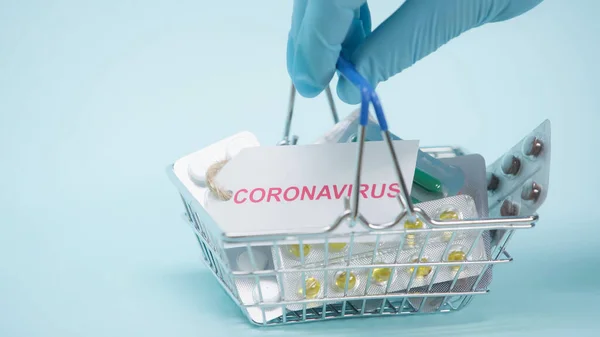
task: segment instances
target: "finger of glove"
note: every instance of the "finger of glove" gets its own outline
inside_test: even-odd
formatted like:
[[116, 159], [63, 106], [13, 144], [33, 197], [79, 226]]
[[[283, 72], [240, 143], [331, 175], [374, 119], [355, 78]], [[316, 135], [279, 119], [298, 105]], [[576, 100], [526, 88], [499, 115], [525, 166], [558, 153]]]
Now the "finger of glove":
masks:
[[363, 42], [368, 36], [371, 32], [371, 20], [370, 11], [367, 3], [364, 3], [356, 12], [354, 21], [353, 20], [346, 38], [342, 44], [341, 55], [348, 59], [354, 52]]
[[367, 0], [331, 0], [325, 1], [295, 0], [294, 9], [292, 20], [292, 28], [288, 37], [287, 54], [287, 62], [288, 72], [299, 94], [306, 97], [313, 97], [322, 92], [331, 80], [335, 72], [335, 66], [345, 40], [352, 41], [349, 46], [361, 44], [365, 36], [360, 18], [360, 8]]
[[[375, 87], [380, 83], [408, 68], [446, 43], [468, 30], [490, 22], [506, 20], [524, 13], [539, 4], [540, 0], [408, 0], [394, 14], [387, 19], [357, 48], [349, 59], [355, 66], [358, 72], [363, 76]], [[338, 83], [337, 92], [341, 100], [349, 104], [359, 104], [361, 98], [359, 90], [351, 83], [342, 77]]]

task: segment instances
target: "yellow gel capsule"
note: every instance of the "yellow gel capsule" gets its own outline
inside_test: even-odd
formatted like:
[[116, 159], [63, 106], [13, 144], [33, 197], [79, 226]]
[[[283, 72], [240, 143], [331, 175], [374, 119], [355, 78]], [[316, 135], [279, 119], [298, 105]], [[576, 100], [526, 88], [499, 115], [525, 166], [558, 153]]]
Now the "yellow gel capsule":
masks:
[[[299, 258], [301, 253], [300, 250], [300, 245], [295, 244], [293, 245], [288, 246], [288, 251], [293, 255]], [[303, 245], [303, 249], [304, 257], [305, 257], [309, 254], [311, 247], [310, 249], [310, 245], [306, 244]]]
[[[310, 278], [307, 278], [305, 283], [306, 293], [306, 298], [309, 299], [314, 299], [319, 294], [320, 288], [320, 283], [317, 279], [313, 277], [308, 277]], [[302, 287], [299, 290], [299, 294], [302, 295], [303, 291]]]
[[[416, 277], [422, 278], [428, 276], [432, 270], [432, 266], [422, 266], [417, 268]], [[416, 267], [410, 267], [409, 269], [409, 273], [413, 273], [415, 268]], [[428, 262], [427, 258], [421, 258], [421, 262]], [[418, 259], [413, 259], [412, 262], [414, 263], [418, 262]]]
[[416, 244], [416, 238], [415, 234], [407, 234], [406, 237], [405, 241], [406, 245], [410, 248], [414, 248]]
[[452, 210], [445, 210], [447, 211], [443, 211], [439, 216], [439, 219], [444, 221], [453, 220], [458, 220], [459, 218], [459, 216], [457, 212]]
[[[442, 212], [439, 216], [439, 220], [446, 221], [451, 220], [449, 221], [455, 220], [459, 220], [459, 216], [457, 212], [452, 210], [447, 210]], [[444, 232], [442, 235], [442, 239], [447, 242], [448, 240], [449, 242], [452, 237], [453, 232]]]
[[[404, 224], [405, 229], [418, 229], [423, 228], [423, 224], [421, 220], [417, 219], [416, 220], [416, 221], [407, 220]], [[416, 242], [416, 235], [414, 234], [407, 234], [406, 237], [406, 241], [405, 239], [406, 244], [409, 248], [413, 248], [415, 246]]]
[[329, 243], [328, 246], [329, 251], [333, 252], [337, 252], [341, 251], [346, 247], [346, 243]]
[[407, 220], [404, 224], [405, 229], [418, 229], [423, 228], [423, 224], [421, 220], [417, 219], [416, 220], [416, 221]]
[[[449, 253], [448, 257], [448, 261], [461, 261], [461, 262], [466, 260], [466, 255], [463, 251], [457, 250], [458, 251], [453, 251]], [[458, 271], [460, 268], [460, 266], [452, 266], [452, 270], [454, 271]]]
[[452, 237], [453, 233], [454, 232], [444, 232], [442, 235], [442, 239], [447, 242], [448, 241], [450, 241]]
[[389, 268], [374, 268], [372, 272], [372, 277], [375, 282], [379, 284], [384, 283], [388, 281], [391, 275], [391, 269]]
[[348, 289], [353, 289], [356, 285], [356, 277], [354, 273], [350, 272], [349, 277], [346, 277], [346, 272], [341, 272], [336, 275], [335, 280], [335, 284], [339, 289], [344, 290], [347, 278], [348, 280]]

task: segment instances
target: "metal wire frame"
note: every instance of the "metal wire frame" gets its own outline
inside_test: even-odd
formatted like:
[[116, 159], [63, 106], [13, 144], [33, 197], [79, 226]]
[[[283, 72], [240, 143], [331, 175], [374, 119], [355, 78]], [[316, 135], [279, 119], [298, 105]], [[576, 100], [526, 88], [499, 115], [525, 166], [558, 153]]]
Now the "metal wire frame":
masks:
[[[389, 133], [384, 130], [384, 137], [402, 190], [396, 197], [403, 210], [393, 221], [381, 224], [370, 223], [358, 210], [359, 202], [356, 191], [352, 200], [345, 198], [343, 211], [335, 221], [316, 233], [289, 233], [285, 235], [250, 235], [242, 233], [222, 233], [210, 217], [173, 174], [169, 174], [179, 190], [186, 209], [185, 218], [191, 224], [203, 253], [204, 260], [223, 287], [252, 322], [261, 325], [273, 325], [352, 317], [433, 313], [460, 310], [470, 303], [474, 296], [488, 293], [487, 285], [477, 288], [483, 277], [494, 265], [507, 263], [513, 260], [505, 249], [515, 230], [533, 228], [538, 219], [537, 215], [525, 217], [509, 217], [493, 219], [474, 219], [450, 221], [441, 221], [433, 219], [413, 204], [408, 196]], [[270, 277], [276, 279], [282, 292], [284, 288], [283, 279], [286, 274], [300, 272], [304, 281], [307, 273], [332, 271], [341, 269], [346, 271], [362, 269], [371, 270], [375, 268], [390, 268], [394, 271], [401, 268], [413, 270], [405, 292], [389, 292], [389, 282], [384, 293], [373, 295], [365, 294], [348, 296], [348, 278], [342, 296], [325, 296], [313, 299], [265, 301], [259, 285], [258, 290], [259, 300], [252, 304], [242, 303], [236, 282], [242, 279], [253, 279], [258, 286], [262, 278]], [[490, 251], [487, 260], [421, 262], [421, 258], [430, 238], [440, 233], [451, 232], [452, 236], [445, 249], [445, 255], [457, 233], [478, 232], [469, 253], [480, 238], [495, 230], [504, 230], [502, 236]], [[381, 238], [400, 234], [405, 238], [409, 235], [425, 236], [416, 262], [398, 263], [397, 258], [391, 263], [375, 263], [377, 248], [372, 252], [373, 258], [370, 264], [350, 265], [354, 237], [365, 235], [376, 235], [376, 248]], [[350, 226], [361, 225], [368, 231], [351, 232], [346, 267], [329, 266], [326, 247], [325, 267], [304, 266], [303, 241], [318, 239], [327, 247], [329, 240], [335, 236], [335, 229], [348, 222]], [[252, 247], [267, 244], [275, 248], [295, 241], [300, 247], [301, 264], [299, 268], [286, 268], [277, 263], [271, 270], [258, 270]], [[233, 270], [225, 252], [225, 245], [241, 245], [246, 248], [253, 268], [251, 272]], [[447, 290], [434, 291], [435, 279], [439, 268], [459, 265], [458, 269]], [[480, 265], [481, 270], [467, 290], [455, 291], [462, 269]], [[435, 269], [431, 280], [425, 288], [410, 288], [418, 270], [424, 267]], [[358, 152], [355, 187], [359, 186], [364, 142], [364, 126], [359, 127], [360, 139]], [[284, 138], [279, 145], [290, 145], [289, 138], [295, 91], [292, 85], [292, 94]], [[418, 218], [426, 225], [421, 229], [397, 229], [399, 223]], [[279, 307], [282, 314], [267, 320], [266, 312]], [[262, 321], [249, 314], [251, 307], [260, 309]], [[427, 307], [426, 302], [439, 302], [433, 307]], [[298, 310], [290, 310], [289, 305], [302, 307]], [[335, 121], [337, 114], [330, 99]], [[306, 288], [303, 281], [302, 293], [306, 295]], [[398, 253], [403, 243], [403, 239], [398, 245]], [[325, 279], [325, 289], [327, 289], [327, 276]], [[296, 144], [297, 136], [291, 143]]]
[[[292, 83], [291, 87], [289, 100], [288, 105], [288, 111], [282, 140], [277, 144], [281, 146], [288, 145], [296, 145], [299, 139], [298, 135], [293, 135], [290, 140], [291, 125], [294, 109], [295, 104], [296, 90], [294, 85]], [[329, 107], [333, 118], [334, 124], [339, 122], [339, 118], [330, 86], [327, 86], [325, 90]]]
[[[459, 270], [447, 291], [432, 292], [433, 279], [425, 293], [411, 293], [410, 283], [405, 293], [388, 293], [387, 288], [384, 294], [373, 295], [347, 296], [348, 280], [346, 283], [343, 296], [306, 300], [265, 302], [259, 288], [259, 299], [257, 303], [249, 304], [241, 303], [235, 280], [252, 277], [258, 285], [262, 277], [275, 277], [283, 290], [282, 276], [299, 270], [276, 267], [270, 270], [257, 270], [251, 247], [255, 245], [270, 242], [274, 247], [297, 240], [303, 257], [303, 240], [321, 238], [326, 248], [329, 238], [334, 236], [333, 231], [352, 215], [347, 198], [345, 202], [345, 211], [335, 222], [321, 233], [307, 234], [244, 236], [230, 236], [220, 233], [212, 236], [211, 228], [205, 225], [200, 219], [208, 220], [208, 216], [189, 192], [180, 189], [186, 210], [186, 220], [192, 225], [203, 253], [205, 262], [213, 272], [224, 288], [253, 323], [259, 324], [247, 311], [251, 308], [260, 308], [263, 317], [259, 325], [267, 325], [306, 322], [316, 320], [364, 316], [399, 314], [418, 314], [425, 313], [424, 307], [426, 300], [443, 298], [438, 307], [428, 312], [449, 312], [462, 309], [471, 302], [473, 296], [487, 293], [487, 288], [478, 289], [477, 285], [487, 270], [494, 265], [510, 262], [513, 258], [504, 250], [515, 229], [532, 228], [537, 220], [537, 216], [518, 218], [482, 219], [455, 221], [436, 221], [415, 207], [414, 211], [428, 227], [422, 229], [393, 229], [407, 214], [402, 215], [389, 225], [381, 226], [370, 224], [359, 215], [357, 220], [370, 230], [362, 233], [352, 233], [351, 243], [355, 236], [366, 235], [376, 235], [376, 246], [382, 236], [402, 234], [407, 235], [425, 234], [428, 238], [435, 232], [453, 232], [452, 237], [446, 246], [445, 253], [451, 244], [456, 232], [478, 231], [478, 238], [485, 233], [493, 230], [506, 229], [505, 235], [487, 260], [456, 262], [429, 262], [381, 264], [373, 263], [362, 265], [347, 266], [347, 270], [382, 268], [405, 268], [410, 267], [414, 270], [411, 283], [419, 267], [441, 267], [450, 265], [463, 267], [478, 265], [483, 268], [468, 291], [453, 291], [454, 287], [458, 281]], [[231, 263], [225, 257], [223, 245], [243, 243], [248, 251], [254, 271], [250, 272], [233, 271], [230, 267]], [[339, 269], [339, 265], [314, 268], [302, 267], [302, 280], [306, 273]], [[264, 311], [274, 307], [281, 307], [282, 314], [275, 319], [267, 320]], [[285, 307], [292, 304], [303, 306], [302, 310], [290, 310]], [[417, 299], [421, 301], [417, 307], [410, 305], [411, 299]], [[367, 309], [367, 302], [379, 302], [380, 304]], [[316, 307], [308, 308], [307, 305], [320, 304]], [[201, 216], [193, 210], [199, 208]], [[427, 247], [427, 238], [422, 247]], [[303, 285], [303, 293], [307, 292]], [[326, 253], [325, 261], [329, 260]]]
[[[512, 217], [442, 221], [432, 219], [424, 212], [413, 205], [397, 159], [390, 133], [386, 130], [382, 131], [400, 188], [400, 193], [395, 197], [403, 210], [394, 220], [381, 224], [375, 224], [368, 221], [359, 211], [359, 195], [358, 190], [360, 186], [365, 137], [365, 126], [360, 124], [355, 179], [353, 186], [352, 199], [344, 197], [344, 210], [336, 220], [331, 224], [322, 228], [318, 233], [329, 233], [334, 231], [340, 224], [350, 221], [352, 226], [360, 224], [371, 230], [391, 229], [408, 219], [413, 220], [418, 218], [434, 231], [451, 226], [460, 226], [463, 230], [481, 228], [481, 226], [490, 226], [515, 223], [520, 224], [534, 223], [539, 219], [537, 215], [522, 217]], [[243, 242], [249, 240], [253, 241], [268, 237], [270, 235], [254, 235], [246, 233], [225, 233], [227, 240]], [[292, 112], [294, 106], [296, 89], [292, 83], [289, 104], [289, 111], [285, 124], [284, 141], [288, 135], [293, 116]], [[461, 151], [449, 146], [437, 147], [445, 152], [451, 151], [455, 153]], [[363, 98], [362, 112], [368, 113], [368, 105]], [[302, 232], [289, 232], [288, 236], [303, 236]], [[338, 116], [334, 106], [329, 104], [333, 115]], [[433, 148], [430, 153], [438, 152]], [[331, 94], [328, 86], [327, 91]]]
[[[288, 301], [267, 302], [263, 298], [259, 287], [259, 301], [251, 304], [242, 303], [236, 285], [236, 280], [254, 278], [257, 285], [261, 278], [275, 277], [282, 288], [283, 275], [287, 273], [306, 273], [339, 270], [340, 266], [330, 266], [315, 268], [288, 269], [276, 266], [269, 270], [258, 270], [253, 255], [251, 242], [247, 242], [245, 246], [249, 254], [254, 271], [236, 271], [231, 269], [231, 261], [223, 258], [224, 254], [213, 249], [214, 244], [209, 244], [202, 232], [203, 225], [193, 211], [191, 205], [183, 198], [186, 210], [185, 218], [194, 230], [206, 263], [226, 291], [252, 323], [263, 326], [365, 316], [406, 315], [449, 312], [460, 310], [470, 303], [473, 296], [489, 293], [487, 287], [478, 288], [479, 282], [488, 269], [497, 264], [504, 264], [512, 261], [512, 257], [505, 249], [516, 229], [531, 228], [534, 224], [525, 225], [521, 224], [517, 225], [506, 224], [491, 226], [485, 229], [479, 228], [478, 233], [483, 234], [489, 230], [506, 229], [505, 235], [488, 258], [480, 261], [396, 263], [357, 265], [342, 267], [350, 270], [381, 268], [414, 268], [412, 279], [420, 267], [431, 267], [458, 266], [462, 268], [470, 266], [481, 266], [482, 270], [477, 278], [471, 281], [469, 290], [453, 291], [461, 271], [459, 270], [447, 291], [432, 292], [433, 278], [428, 288], [415, 293], [409, 287], [403, 293], [388, 293], [373, 295], [349, 296], [328, 296], [323, 298]], [[408, 235], [412, 233], [432, 233], [431, 229], [424, 229], [396, 231], [382, 230], [375, 234], [378, 238], [401, 233]], [[272, 242], [272, 246], [276, 248], [285, 240], [298, 240], [301, 250], [303, 246], [301, 237], [280, 237]], [[265, 319], [265, 312], [274, 308], [281, 308], [281, 315], [271, 320]], [[247, 313], [250, 308], [260, 308], [263, 318], [259, 322]], [[425, 311], [425, 302], [438, 300], [439, 304], [433, 310]], [[314, 235], [310, 238], [322, 238], [326, 248], [331, 236], [324, 233], [320, 235]], [[444, 229], [455, 234], [465, 230], [456, 226], [449, 226]], [[291, 310], [286, 307], [292, 305], [302, 305], [302, 310]], [[223, 238], [218, 250], [222, 250], [227, 239]], [[452, 246], [452, 239], [447, 243], [447, 247]], [[344, 294], [349, 286], [346, 281]], [[423, 248], [427, 246], [427, 242], [423, 242]], [[367, 236], [374, 233], [362, 233]], [[266, 237], [259, 241], [265, 241]]]

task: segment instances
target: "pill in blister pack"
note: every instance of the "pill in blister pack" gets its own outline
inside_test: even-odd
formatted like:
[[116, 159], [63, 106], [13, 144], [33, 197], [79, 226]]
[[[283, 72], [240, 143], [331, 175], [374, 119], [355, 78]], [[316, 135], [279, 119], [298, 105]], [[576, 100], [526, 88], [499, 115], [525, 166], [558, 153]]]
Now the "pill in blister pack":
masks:
[[[277, 254], [283, 269], [297, 268], [299, 272], [287, 272], [283, 274], [283, 282], [285, 297], [289, 301], [320, 298], [338, 298], [343, 296], [345, 291], [347, 296], [374, 295], [400, 291], [409, 287], [420, 287], [435, 283], [446, 282], [453, 279], [458, 271], [460, 262], [474, 260], [486, 260], [487, 253], [479, 231], [475, 232], [463, 231], [455, 234], [444, 231], [399, 235], [390, 241], [387, 234], [385, 240], [377, 247], [359, 244], [361, 253], [354, 253], [355, 246], [350, 247], [353, 252], [337, 257], [331, 255], [327, 262], [323, 260], [322, 250], [323, 245], [312, 245], [304, 257], [306, 263], [300, 264], [296, 256], [292, 257], [283, 245], [272, 253]], [[434, 219], [472, 219], [478, 217], [475, 203], [472, 197], [465, 194], [415, 205]], [[399, 268], [384, 265], [396, 263], [438, 262], [441, 261], [456, 261], [457, 265], [433, 267], [425, 266]], [[458, 278], [472, 277], [481, 272], [481, 266], [471, 265], [462, 269]], [[424, 227], [421, 221], [407, 222], [406, 227], [410, 229]], [[303, 305], [289, 305], [289, 310], [299, 310]], [[380, 265], [372, 268], [357, 268], [361, 265]], [[306, 268], [319, 271], [302, 271]], [[327, 266], [331, 268], [322, 269]]]
[[235, 247], [226, 249], [227, 259], [229, 261], [236, 262], [231, 265], [232, 271], [252, 272], [262, 270], [273, 270], [273, 261], [271, 249], [267, 246], [253, 246], [250, 250], [246, 247]]
[[506, 216], [525, 216], [534, 214], [545, 200], [548, 191], [551, 141], [550, 123], [547, 119], [540, 125], [487, 168], [487, 180], [488, 200], [491, 217]]
[[[388, 234], [377, 239], [372, 235], [364, 235], [365, 240], [357, 233], [350, 252], [350, 242], [337, 242], [335, 237], [331, 238], [327, 245], [315, 243], [310, 243], [281, 245], [273, 248], [273, 254], [278, 255], [284, 268], [295, 268], [300, 266], [311, 267], [322, 266], [326, 259], [330, 264], [345, 263], [349, 260], [353, 263], [357, 263], [356, 258], [362, 256], [371, 257], [376, 244], [379, 250], [395, 249], [402, 240], [404, 248], [411, 249], [418, 249], [427, 235], [418, 233], [412, 233], [404, 235], [396, 235]], [[477, 207], [472, 197], [467, 195], [461, 195], [418, 204], [415, 204], [429, 215], [439, 220], [459, 220], [473, 218], [477, 216]], [[428, 243], [447, 242], [452, 236], [452, 232], [436, 232], [428, 238]], [[424, 224], [419, 218], [414, 221], [407, 220], [403, 223], [403, 227], [410, 230], [426, 228]]]
[[[260, 323], [274, 319], [283, 315], [283, 311], [280, 305], [275, 304], [281, 300], [281, 292], [276, 277], [272, 276], [268, 277], [262, 277], [257, 283], [255, 278], [251, 277], [236, 278], [235, 284], [240, 300], [246, 307], [248, 314], [254, 322]], [[272, 307], [265, 307], [263, 316], [263, 310], [257, 305], [261, 303], [266, 304], [274, 303]]]
[[[283, 313], [281, 306], [275, 305], [281, 298], [281, 291], [276, 276], [264, 276], [258, 278], [251, 276], [243, 277], [237, 276], [234, 282], [237, 293], [242, 303], [248, 306], [246, 309], [252, 320], [259, 323], [263, 321], [263, 312], [259, 306], [251, 307], [253, 305], [274, 303], [273, 307], [264, 309], [264, 320], [268, 321], [281, 316]], [[249, 249], [246, 247], [236, 247], [226, 249], [227, 258], [230, 262], [231, 271], [253, 272], [263, 270], [274, 270], [274, 266], [270, 247], [264, 246], [254, 246]]]
[[[477, 212], [480, 218], [485, 218], [489, 216], [488, 203], [488, 198], [486, 188], [487, 183], [485, 159], [480, 154], [464, 154], [454, 157], [441, 158], [442, 161], [460, 168], [464, 172], [466, 179], [464, 186], [460, 193], [473, 197], [477, 210]], [[483, 231], [483, 236], [484, 248], [488, 257], [491, 253], [492, 231]], [[467, 291], [474, 282], [477, 277], [473, 277], [469, 279], [462, 279], [454, 286], [461, 291]], [[486, 287], [491, 283], [493, 270], [493, 265], [485, 271], [485, 275], [480, 279], [478, 285]], [[436, 284], [431, 291], [440, 292], [448, 291], [452, 282], [447, 282], [444, 284]], [[429, 306], [437, 302], [430, 299], [423, 304]], [[457, 252], [455, 256], [461, 256]]]
[[[420, 150], [417, 152], [417, 159], [415, 172], [413, 180], [413, 186], [411, 194], [415, 194], [416, 200], [423, 202], [450, 196], [457, 195], [463, 186], [465, 178], [463, 173], [459, 168], [447, 164]], [[358, 141], [357, 130], [359, 123], [358, 119], [359, 111], [355, 111], [346, 118], [338, 123], [333, 129], [315, 142], [317, 144], [332, 142], [354, 142]], [[381, 141], [383, 138], [380, 127], [370, 114], [369, 119], [365, 129], [365, 141]], [[401, 140], [396, 135], [391, 134], [392, 140]]]
[[329, 263], [342, 263], [347, 260], [350, 253], [354, 256], [358, 254], [363, 254], [373, 251], [373, 243], [354, 242], [352, 245], [352, 252], [349, 251], [349, 242], [335, 242], [335, 238], [330, 240], [327, 245], [323, 244], [291, 244], [278, 246], [273, 248], [275, 254], [280, 256], [283, 266], [287, 268], [293, 268], [301, 266], [305, 266], [320, 265], [324, 261], [326, 256]]

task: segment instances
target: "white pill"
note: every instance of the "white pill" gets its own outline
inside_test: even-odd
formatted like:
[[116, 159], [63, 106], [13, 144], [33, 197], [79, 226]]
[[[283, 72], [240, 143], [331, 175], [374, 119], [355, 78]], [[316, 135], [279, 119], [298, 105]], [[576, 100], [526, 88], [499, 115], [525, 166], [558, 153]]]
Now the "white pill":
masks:
[[188, 165], [188, 174], [191, 180], [196, 184], [202, 187], [206, 187], [206, 170], [200, 170], [192, 165]]
[[[278, 302], [280, 298], [280, 294], [277, 282], [274, 280], [262, 279], [264, 280], [260, 280], [259, 285], [254, 287], [253, 294], [253, 298], [256, 303], [260, 303], [260, 294], [262, 296], [263, 302], [270, 303]], [[260, 286], [261, 294], [258, 293], [259, 286]]]
[[208, 209], [212, 209], [213, 206], [217, 204], [223, 204], [221, 203], [228, 201], [219, 199], [217, 195], [207, 188], [204, 193], [204, 198], [202, 202], [201, 203], [204, 208], [208, 210]]
[[252, 143], [253, 142], [245, 137], [241, 136], [233, 139], [229, 142], [226, 148], [226, 153], [227, 159], [230, 159], [234, 157], [242, 151], [243, 149], [256, 146]]
[[[247, 250], [245, 250], [239, 254], [237, 258], [237, 262], [238, 268], [242, 271], [247, 272], [251, 272], [255, 270], [252, 265], [252, 261], [250, 260], [250, 256]], [[252, 252], [254, 260], [256, 266], [256, 270], [264, 270], [267, 266], [268, 261], [266, 254], [253, 248]]]

